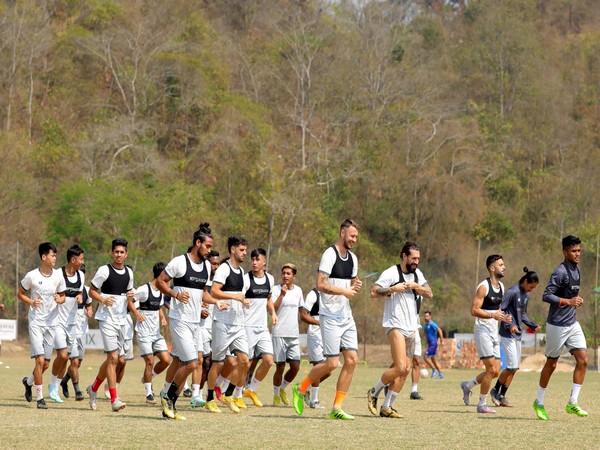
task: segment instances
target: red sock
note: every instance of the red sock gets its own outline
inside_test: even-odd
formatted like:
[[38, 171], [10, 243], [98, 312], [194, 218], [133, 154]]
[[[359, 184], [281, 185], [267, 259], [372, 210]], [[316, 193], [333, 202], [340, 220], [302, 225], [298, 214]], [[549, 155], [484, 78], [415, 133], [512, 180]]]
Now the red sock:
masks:
[[92, 385], [92, 390], [93, 392], [97, 392], [101, 385], [104, 380], [102, 380], [97, 377], [96, 378]]
[[303, 394], [308, 390], [308, 388], [311, 384], [311, 382], [309, 378], [307, 376], [299, 385], [299, 392]]
[[108, 389], [110, 394], [111, 399], [111, 403], [113, 403], [117, 398], [117, 389], [115, 388], [110, 388]]

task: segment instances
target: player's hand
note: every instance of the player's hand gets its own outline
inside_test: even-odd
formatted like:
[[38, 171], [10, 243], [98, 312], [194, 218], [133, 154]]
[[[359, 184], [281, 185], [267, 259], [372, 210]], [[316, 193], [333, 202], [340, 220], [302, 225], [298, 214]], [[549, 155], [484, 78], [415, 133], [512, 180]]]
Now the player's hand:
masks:
[[281, 287], [281, 291], [280, 296], [285, 296], [289, 289], [288, 288], [286, 284], [282, 284]]
[[502, 312], [503, 317], [502, 320], [503, 322], [507, 323], [511, 323], [512, 321], [512, 316], [509, 314], [505, 314]]
[[216, 306], [219, 311], [224, 311], [229, 309], [229, 303], [228, 305], [227, 301], [221, 300], [217, 300]]
[[542, 330], [542, 328], [539, 324], [535, 329], [534, 331], [537, 333], [537, 332], [541, 332]]
[[352, 288], [355, 292], [359, 292], [363, 285], [363, 282], [357, 277], [356, 277], [353, 283]]
[[344, 295], [344, 296], [350, 300], [352, 300], [357, 292], [353, 288], [351, 289], [346, 289]]
[[86, 314], [88, 318], [91, 318], [93, 314], [93, 309], [91, 308], [86, 308]]
[[209, 315], [209, 311], [206, 309], [202, 309], [201, 312], [201, 319], [206, 319]]
[[279, 319], [278, 321], [278, 316], [274, 313], [272, 316], [272, 322], [273, 326], [274, 326], [278, 325]]
[[38, 297], [37, 299], [33, 300], [30, 306], [34, 308], [35, 309], [39, 308], [41, 304], [41, 299]]
[[59, 294], [55, 294], [53, 295], [54, 301], [58, 304], [62, 304], [65, 302], [66, 298], [63, 294], [63, 296], [60, 296]]
[[166, 327], [168, 325], [167, 321], [165, 317], [162, 317], [161, 320], [161, 327]]
[[577, 296], [571, 299], [570, 300], [570, 306], [577, 307], [583, 306], [582, 305], [584, 301], [582, 297]]
[[140, 323], [145, 321], [146, 319], [144, 315], [138, 312], [135, 316], [137, 321], [140, 322]]
[[517, 326], [515, 325], [513, 325], [510, 329], [509, 331], [514, 334], [515, 332], [516, 334], [519, 330]]
[[240, 294], [240, 296], [239, 300], [245, 307], [249, 307], [251, 303], [250, 304], [250, 300], [246, 298], [243, 294]]
[[112, 307], [115, 301], [114, 297], [112, 296], [108, 296], [110, 297], [105, 298], [104, 303], [107, 307]]
[[130, 290], [126, 292], [126, 295], [127, 301], [134, 301], [134, 291], [132, 290]]
[[189, 299], [190, 297], [189, 292], [185, 291], [181, 291], [177, 293], [177, 297], [176, 299], [180, 301], [180, 302], [184, 304], [188, 304], [189, 303]]
[[77, 294], [76, 299], [77, 304], [82, 304], [83, 301], [83, 297], [81, 293], [79, 294]]

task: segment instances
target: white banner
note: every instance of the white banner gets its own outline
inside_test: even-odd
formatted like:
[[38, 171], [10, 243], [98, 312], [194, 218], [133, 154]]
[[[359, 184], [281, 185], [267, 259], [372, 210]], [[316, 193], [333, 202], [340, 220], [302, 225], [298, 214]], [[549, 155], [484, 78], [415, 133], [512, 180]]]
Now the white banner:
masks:
[[0, 319], [0, 340], [15, 340], [17, 335], [17, 324], [16, 320]]
[[86, 344], [85, 342], [86, 349], [98, 349], [102, 350], [104, 348], [101, 334], [99, 329], [88, 329], [86, 337]]

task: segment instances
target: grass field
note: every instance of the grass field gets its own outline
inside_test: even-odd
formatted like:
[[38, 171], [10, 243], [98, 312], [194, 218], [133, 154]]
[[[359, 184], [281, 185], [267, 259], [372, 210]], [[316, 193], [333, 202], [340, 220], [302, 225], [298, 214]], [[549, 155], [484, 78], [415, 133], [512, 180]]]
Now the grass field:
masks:
[[[414, 401], [408, 399], [411, 387], [407, 384], [394, 406], [405, 415], [405, 419], [387, 419], [371, 416], [366, 406], [365, 392], [380, 376], [381, 368], [359, 366], [343, 409], [357, 417], [351, 422], [328, 420], [328, 409], [319, 411], [306, 409], [303, 417], [296, 416], [291, 407], [279, 408], [268, 406], [257, 408], [250, 406], [238, 416], [225, 409], [222, 415], [189, 409], [187, 398], [178, 401], [179, 409], [187, 418], [187, 422], [169, 421], [162, 418], [159, 407], [146, 405], [140, 380], [142, 366], [140, 357], [129, 363], [119, 394], [129, 406], [119, 413], [111, 413], [108, 400], [99, 399], [97, 411], [90, 411], [87, 400], [78, 403], [71, 397], [61, 406], [46, 399], [50, 408], [45, 411], [36, 410], [35, 401], [29, 404], [24, 400], [21, 379], [34, 367], [27, 354], [0, 356], [0, 448], [193, 448], [278, 448], [376, 449], [396, 447], [401, 448], [597, 448], [600, 431], [600, 374], [589, 372], [580, 397], [580, 405], [591, 413], [589, 417], [581, 418], [566, 414], [564, 408], [570, 391], [571, 373], [555, 373], [546, 395], [547, 410], [551, 420], [547, 423], [537, 420], [531, 406], [537, 390], [538, 373], [518, 373], [508, 395], [515, 407], [499, 409], [496, 415], [478, 415], [473, 405], [468, 407], [463, 404], [459, 382], [475, 375], [477, 371], [463, 370], [448, 371], [444, 380], [422, 379], [419, 390], [426, 400]], [[104, 355], [90, 352], [84, 363], [81, 380], [83, 389], [93, 378]], [[321, 402], [330, 407], [334, 393], [334, 381], [327, 380], [320, 392]], [[273, 397], [269, 375], [257, 392], [266, 406]], [[159, 390], [163, 380], [161, 376], [155, 383], [155, 392]], [[476, 402], [478, 388], [474, 389], [472, 404]], [[301, 376], [309, 366], [302, 365]], [[48, 371], [45, 376], [46, 385], [50, 376]]]

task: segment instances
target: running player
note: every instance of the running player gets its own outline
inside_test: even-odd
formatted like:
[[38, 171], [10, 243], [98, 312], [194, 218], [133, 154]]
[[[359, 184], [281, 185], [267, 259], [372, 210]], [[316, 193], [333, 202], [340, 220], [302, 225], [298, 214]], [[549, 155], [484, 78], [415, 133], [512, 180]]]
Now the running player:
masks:
[[[167, 322], [162, 309], [164, 302], [163, 294], [156, 288], [156, 280], [165, 268], [164, 263], [158, 262], [153, 267], [153, 280], [137, 288], [134, 295], [134, 299], [129, 299], [128, 303], [130, 310], [136, 318], [135, 330], [140, 354], [144, 360], [145, 367], [142, 379], [145, 390], [146, 403], [155, 404], [154, 392], [152, 386], [152, 381], [155, 376], [163, 372], [169, 365], [171, 360], [165, 340], [160, 331], [161, 327], [167, 327]], [[155, 356], [159, 361], [154, 365]]]
[[49, 386], [49, 397], [58, 404], [63, 402], [58, 392], [58, 388], [62, 381], [66, 371], [69, 358], [69, 350], [73, 344], [78, 304], [82, 302], [82, 292], [84, 288], [85, 275], [79, 270], [84, 263], [84, 252], [79, 245], [74, 245], [67, 250], [67, 264], [60, 269], [65, 281], [67, 289], [65, 292], [65, 302], [57, 307], [57, 316], [55, 320], [55, 337], [54, 344], [56, 351], [56, 357], [53, 363], [52, 370], [52, 374]]
[[367, 391], [368, 409], [373, 415], [377, 415], [378, 394], [388, 385], [388, 389], [384, 402], [379, 411], [380, 417], [397, 418], [403, 417], [391, 406], [404, 385], [414, 355], [416, 334], [419, 326], [418, 322], [417, 305], [420, 296], [432, 300], [432, 291], [418, 265], [420, 261], [420, 249], [415, 243], [405, 242], [400, 254], [402, 260], [400, 264], [390, 267], [382, 273], [371, 290], [371, 296], [375, 298], [385, 297], [383, 320], [382, 325], [386, 328], [388, 341], [390, 345], [393, 363], [382, 375], [374, 387]]
[[[54, 340], [54, 329], [52, 325], [57, 313], [57, 306], [65, 302], [66, 283], [60, 271], [55, 270], [57, 249], [52, 243], [46, 242], [39, 245], [38, 250], [41, 262], [39, 267], [27, 273], [21, 281], [17, 296], [19, 300], [30, 306], [28, 319], [29, 323], [30, 351], [31, 358], [36, 360], [33, 373], [23, 378], [22, 382], [25, 387], [25, 397], [28, 402], [32, 402], [32, 386], [35, 386], [37, 405], [37, 409], [48, 409], [43, 396], [43, 373], [48, 367], [52, 352]], [[30, 290], [30, 296], [25, 295]]]
[[501, 344], [506, 356], [506, 367], [500, 374], [495, 386], [490, 392], [492, 400], [496, 406], [509, 407], [510, 403], [506, 397], [506, 393], [520, 364], [521, 358], [521, 336], [523, 323], [537, 332], [542, 328], [527, 317], [527, 307], [529, 299], [529, 293], [538, 285], [539, 279], [537, 274], [526, 267], [524, 269], [525, 275], [521, 277], [518, 283], [507, 290], [501, 304], [501, 308], [505, 314], [509, 314], [513, 320], [509, 323], [501, 323], [499, 332]]
[[125, 341], [127, 315], [127, 303], [129, 298], [133, 298], [134, 293], [133, 288], [134, 282], [132, 270], [124, 264], [128, 254], [128, 244], [127, 240], [119, 238], [113, 240], [111, 247], [112, 263], [100, 267], [91, 282], [90, 297], [100, 303], [95, 316], [99, 323], [106, 359], [101, 366], [93, 384], [85, 388], [90, 397], [89, 402], [91, 410], [96, 410], [97, 392], [105, 379], [107, 380], [112, 409], [115, 413], [125, 408], [126, 404], [117, 396], [117, 366], [120, 355], [127, 352]]
[[581, 254], [581, 241], [578, 237], [570, 235], [563, 238], [562, 244], [564, 260], [553, 272], [543, 294], [542, 299], [550, 305], [546, 328], [546, 362], [541, 372], [537, 397], [533, 404], [537, 417], [542, 420], [549, 420], [544, 404], [545, 392], [562, 351], [565, 347], [575, 358], [576, 364], [573, 375], [573, 382], [570, 397], [566, 407], [566, 412], [581, 417], [589, 416], [587, 412], [578, 406], [578, 397], [586, 374], [587, 362], [587, 346], [585, 336], [576, 316], [577, 308], [583, 306], [584, 300], [579, 294], [581, 283], [580, 272], [578, 266]]
[[[319, 318], [319, 303], [320, 293], [315, 287], [307, 294], [300, 312], [300, 319], [304, 322], [308, 324], [307, 337], [307, 350], [309, 362], [314, 366], [325, 361], [323, 354], [323, 344]], [[322, 382], [330, 376], [328, 372], [323, 378], [311, 385], [305, 395], [305, 402], [312, 409], [324, 409], [319, 400], [318, 395], [319, 387]]]
[[325, 362], [314, 366], [306, 378], [300, 383], [293, 386], [293, 404], [295, 412], [301, 416], [304, 408], [304, 395], [312, 384], [322, 380], [325, 375], [330, 374], [338, 367], [340, 351], [344, 358], [344, 363], [339, 375], [333, 408], [330, 414], [330, 419], [351, 420], [355, 419], [341, 409], [346, 395], [351, 383], [355, 367], [358, 360], [358, 341], [356, 325], [352, 313], [350, 302], [363, 285], [358, 276], [358, 261], [356, 255], [350, 251], [358, 239], [359, 230], [356, 222], [346, 219], [340, 226], [339, 236], [336, 244], [326, 249], [322, 256], [317, 275], [317, 288], [321, 294], [320, 301], [320, 324], [322, 332]]
[[425, 311], [424, 316], [426, 324], [425, 323], [424, 330], [428, 345], [424, 359], [427, 365], [429, 365], [432, 370], [431, 378], [437, 378], [441, 379], [444, 378], [441, 368], [436, 358], [437, 354], [438, 342], [441, 346], [443, 339], [443, 331], [432, 319], [431, 311]]
[[486, 400], [492, 381], [500, 373], [500, 353], [498, 323], [502, 321], [507, 323], [512, 320], [510, 316], [503, 313], [500, 307], [504, 292], [504, 287], [500, 279], [504, 277], [505, 271], [505, 266], [502, 255], [489, 255], [486, 260], [486, 266], [490, 276], [478, 285], [472, 304], [471, 315], [475, 317], [474, 336], [479, 356], [485, 366], [485, 370], [469, 381], [464, 381], [460, 384], [463, 394], [463, 400], [466, 405], [470, 404], [471, 391], [476, 384], [481, 384], [479, 402], [477, 408], [477, 413], [496, 413], [496, 411], [488, 406]]
[[[163, 294], [172, 297], [169, 311], [170, 327], [172, 338], [172, 353], [173, 359], [166, 374], [165, 387], [161, 395], [162, 412], [164, 417], [177, 420], [187, 420], [177, 412], [176, 403], [181, 393], [186, 379], [199, 365], [198, 355], [202, 353], [202, 337], [200, 326], [202, 302], [211, 303], [216, 301], [207, 293], [207, 284], [210, 284], [210, 265], [207, 259], [213, 244], [213, 238], [208, 223], [202, 223], [193, 236], [193, 246], [190, 252], [176, 257], [169, 262], [164, 270], [157, 279], [156, 286]], [[216, 302], [218, 308], [225, 308], [224, 303]], [[168, 285], [173, 280], [173, 289]]]
[[268, 327], [267, 312], [270, 316], [275, 327], [279, 321], [271, 297], [271, 292], [275, 284], [274, 277], [265, 271], [266, 261], [266, 251], [260, 247], [251, 252], [252, 270], [245, 274], [245, 283], [248, 287], [245, 296], [250, 302], [250, 306], [244, 310], [245, 316], [245, 326], [249, 348], [249, 356], [254, 360], [263, 360], [251, 378], [248, 387], [244, 392], [244, 396], [250, 398], [255, 406], [262, 407], [263, 405], [256, 393], [259, 385], [264, 379], [273, 363], [273, 343]]
[[250, 361], [248, 355], [248, 342], [244, 322], [245, 318], [244, 307], [250, 307], [250, 301], [244, 296], [247, 288], [244, 283], [244, 272], [241, 264], [245, 258], [247, 250], [247, 240], [240, 236], [230, 236], [228, 240], [228, 249], [230, 256], [216, 271], [211, 293], [214, 298], [224, 300], [228, 305], [228, 310], [215, 311], [213, 326], [213, 333], [212, 350], [213, 364], [209, 373], [206, 409], [216, 413], [221, 412], [214, 400], [214, 390], [216, 382], [228, 352], [236, 357], [237, 363], [230, 376], [230, 383], [223, 396], [223, 401], [233, 413], [239, 413], [241, 408], [246, 408], [242, 396], [242, 391], [247, 371], [250, 366]]
[[[274, 305], [279, 321], [272, 328], [274, 356], [276, 370], [273, 376], [274, 397], [273, 402], [274, 406], [290, 405], [285, 389], [294, 379], [299, 371], [301, 358], [299, 338], [299, 328], [298, 324], [299, 310], [303, 303], [303, 293], [300, 287], [294, 284], [297, 272], [296, 265], [287, 262], [282, 268], [282, 283], [273, 288]], [[290, 365], [288, 371], [284, 374], [286, 362]]]

